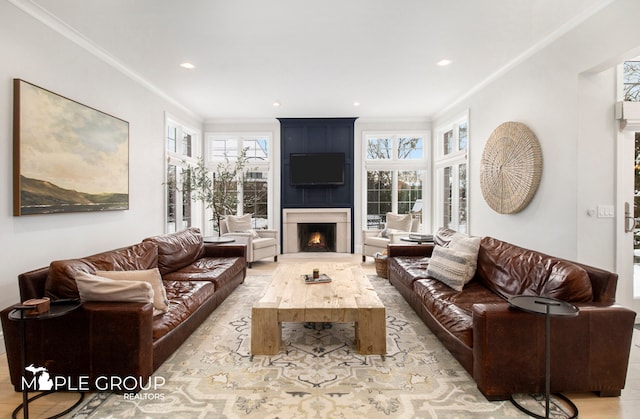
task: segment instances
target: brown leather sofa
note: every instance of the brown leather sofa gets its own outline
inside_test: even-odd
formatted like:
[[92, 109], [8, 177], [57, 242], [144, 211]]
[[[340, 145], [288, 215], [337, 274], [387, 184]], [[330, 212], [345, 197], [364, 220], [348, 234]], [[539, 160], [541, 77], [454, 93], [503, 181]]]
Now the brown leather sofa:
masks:
[[[82, 258], [51, 262], [50, 266], [18, 275], [21, 301], [48, 296], [54, 305], [56, 300], [80, 298], [73, 275], [77, 270], [93, 273], [97, 270], [137, 270], [159, 268], [170, 305], [165, 313], [153, 316], [153, 304], [126, 302], [84, 302], [80, 308], [64, 316], [45, 320], [26, 320], [27, 363], [46, 367], [51, 377], [61, 377], [62, 389], [78, 389], [78, 380], [85, 380], [92, 389], [105, 383], [105, 377], [127, 377], [130, 381], [122, 386], [129, 391], [134, 377], [139, 380], [135, 390], [142, 388], [152, 374], [246, 277], [246, 246], [205, 244], [199, 230], [192, 228], [181, 232], [147, 238], [138, 244]], [[21, 378], [24, 374], [21, 356], [20, 322], [7, 318], [13, 307], [9, 307], [0, 312], [11, 379], [16, 391], [21, 391]]]
[[[395, 286], [425, 323], [475, 380], [480, 391], [490, 400], [505, 400], [512, 394], [545, 392], [545, 316], [524, 312], [509, 305], [508, 298], [513, 295], [543, 295], [571, 302], [580, 309], [578, 317], [551, 317], [551, 392], [597, 392], [602, 396], [619, 396], [625, 383], [635, 316], [635, 312], [615, 304], [617, 275], [607, 271], [549, 256], [485, 236], [480, 243], [476, 274], [460, 293], [428, 276], [425, 268], [433, 251], [434, 244], [412, 245], [389, 245], [389, 280]], [[436, 245], [447, 245], [453, 231], [442, 228], [435, 236]]]

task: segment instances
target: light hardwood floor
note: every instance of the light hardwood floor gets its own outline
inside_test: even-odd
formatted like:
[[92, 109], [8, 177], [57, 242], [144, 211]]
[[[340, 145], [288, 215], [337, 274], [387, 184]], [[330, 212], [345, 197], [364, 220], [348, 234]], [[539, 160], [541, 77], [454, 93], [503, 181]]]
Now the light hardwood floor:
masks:
[[[601, 398], [592, 393], [569, 393], [565, 394], [575, 403], [579, 410], [579, 418], [584, 419], [634, 419], [640, 417], [640, 330], [634, 330], [632, 348], [626, 385], [621, 397], [607, 398]], [[78, 395], [74, 393], [58, 393], [49, 395], [30, 404], [29, 409], [30, 417], [34, 419], [46, 418], [66, 409], [77, 400]], [[14, 409], [22, 402], [22, 394], [14, 392], [9, 380], [6, 356], [3, 352], [0, 356], [0, 418], [9, 418]], [[326, 253], [306, 254], [287, 254], [279, 256], [279, 263], [284, 263], [322, 259], [333, 259], [353, 263], [361, 263], [361, 255]], [[248, 275], [269, 275], [275, 270], [276, 264], [266, 259], [263, 261], [253, 262], [253, 268], [248, 271]], [[362, 266], [366, 274], [375, 274], [375, 267], [372, 259], [368, 258]], [[22, 417], [20, 412], [17, 417]], [[0, 350], [4, 350], [3, 344]]]

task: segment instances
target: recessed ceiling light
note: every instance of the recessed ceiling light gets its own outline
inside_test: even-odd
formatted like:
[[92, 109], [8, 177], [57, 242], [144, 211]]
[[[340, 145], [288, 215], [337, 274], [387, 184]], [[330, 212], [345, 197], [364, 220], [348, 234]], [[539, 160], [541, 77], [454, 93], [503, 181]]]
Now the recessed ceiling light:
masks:
[[437, 63], [438, 66], [446, 66], [451, 64], [452, 62], [451, 60], [447, 59], [443, 59], [438, 62]]
[[274, 101], [272, 104], [273, 107], [280, 107], [281, 105], [282, 104], [278, 101]]
[[195, 67], [192, 63], [186, 62], [181, 64], [180, 63], [180, 67], [187, 69], [194, 69]]
[[356, 101], [354, 101], [353, 104], [354, 107], [356, 107], [360, 106], [360, 102]]

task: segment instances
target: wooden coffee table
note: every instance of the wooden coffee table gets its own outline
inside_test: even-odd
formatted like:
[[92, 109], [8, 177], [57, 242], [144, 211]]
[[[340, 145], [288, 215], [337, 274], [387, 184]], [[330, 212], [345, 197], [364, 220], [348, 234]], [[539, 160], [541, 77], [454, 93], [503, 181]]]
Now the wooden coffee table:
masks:
[[[360, 354], [386, 354], [386, 327], [385, 308], [368, 279], [357, 265], [334, 263], [280, 263], [263, 297], [252, 306], [251, 349], [253, 355], [274, 355], [279, 352], [281, 341], [281, 322], [355, 322], [356, 347]], [[314, 268], [319, 268], [320, 272], [332, 278], [331, 283], [306, 284], [300, 275], [311, 274]]]

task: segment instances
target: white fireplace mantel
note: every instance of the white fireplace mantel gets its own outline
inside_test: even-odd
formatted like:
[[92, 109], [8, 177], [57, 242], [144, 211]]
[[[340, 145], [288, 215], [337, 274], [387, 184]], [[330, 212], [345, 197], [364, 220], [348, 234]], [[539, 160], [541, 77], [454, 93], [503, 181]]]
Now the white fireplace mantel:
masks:
[[351, 242], [351, 208], [290, 208], [288, 209], [283, 209], [283, 253], [295, 253], [299, 252], [298, 230], [297, 225], [300, 223], [336, 223], [336, 253], [349, 253]]

